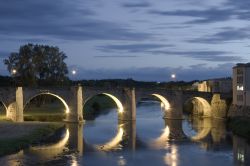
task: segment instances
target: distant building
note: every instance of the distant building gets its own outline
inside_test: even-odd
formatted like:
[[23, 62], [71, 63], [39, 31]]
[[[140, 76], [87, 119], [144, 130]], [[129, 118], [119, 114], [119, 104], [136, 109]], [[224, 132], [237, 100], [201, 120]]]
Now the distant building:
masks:
[[242, 64], [238, 64], [234, 67], [233, 68], [233, 104], [239, 106], [250, 106], [250, 63], [244, 64], [240, 63]]
[[219, 79], [212, 79], [200, 82], [198, 85], [198, 91], [203, 92], [221, 93], [231, 93], [232, 91], [232, 79], [230, 78], [221, 78]]

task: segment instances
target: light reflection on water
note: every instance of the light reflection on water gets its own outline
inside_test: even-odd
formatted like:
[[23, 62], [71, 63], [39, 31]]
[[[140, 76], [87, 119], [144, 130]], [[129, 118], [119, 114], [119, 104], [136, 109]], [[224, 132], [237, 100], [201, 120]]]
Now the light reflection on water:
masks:
[[68, 165], [72, 166], [85, 165], [117, 165], [121, 166], [128, 165], [167, 165], [171, 166], [186, 165], [245, 165], [249, 164], [249, 146], [244, 139], [235, 136], [231, 138], [229, 133], [226, 131], [225, 122], [220, 120], [203, 119], [197, 118], [183, 120], [175, 120], [163, 119], [159, 104], [149, 104], [145, 105], [140, 105], [137, 109], [137, 122], [122, 122], [117, 120], [117, 114], [115, 110], [110, 111], [110, 113], [99, 117], [94, 121], [88, 121], [84, 124], [67, 124], [67, 130], [70, 134], [65, 133], [60, 141], [49, 146], [38, 147], [34, 147], [28, 150], [22, 151], [16, 154], [7, 156], [0, 158], [0, 165], [7, 165], [11, 166], [18, 165]]

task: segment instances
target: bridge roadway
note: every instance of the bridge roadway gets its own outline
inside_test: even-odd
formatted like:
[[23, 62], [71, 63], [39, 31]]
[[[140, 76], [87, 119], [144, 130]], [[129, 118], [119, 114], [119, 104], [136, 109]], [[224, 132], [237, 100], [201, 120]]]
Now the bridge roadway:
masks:
[[204, 92], [190, 91], [170, 90], [154, 88], [155, 89], [141, 88], [108, 87], [83, 87], [79, 85], [78, 86], [68, 87], [39, 87], [35, 88], [25, 87], [4, 87], [0, 88], [0, 100], [4, 105], [6, 109], [6, 116], [14, 121], [19, 122], [23, 122], [23, 112], [26, 106], [30, 101], [32, 99], [40, 95], [50, 95], [59, 99], [65, 106], [66, 117], [65, 121], [72, 122], [79, 122], [83, 121], [83, 108], [87, 101], [93, 97], [102, 94], [107, 96], [114, 100], [117, 106], [119, 120], [136, 120], [136, 104], [143, 98], [153, 97], [161, 101], [163, 107], [165, 112], [163, 117], [171, 119], [182, 119], [183, 105], [188, 102], [193, 104], [193, 109], [198, 111], [199, 115], [208, 117], [215, 116], [221, 118], [225, 117], [229, 105], [228, 100], [229, 102], [232, 94], [216, 94]]

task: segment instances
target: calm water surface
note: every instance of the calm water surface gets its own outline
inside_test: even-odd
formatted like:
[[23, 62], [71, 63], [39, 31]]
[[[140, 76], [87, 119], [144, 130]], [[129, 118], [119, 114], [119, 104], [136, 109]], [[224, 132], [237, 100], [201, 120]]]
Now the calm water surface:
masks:
[[160, 104], [154, 103], [144, 103], [137, 106], [137, 118], [136, 122], [126, 122], [118, 121], [116, 110], [111, 110], [108, 114], [99, 116], [93, 121], [88, 121], [81, 125], [73, 124], [68, 124], [67, 129], [62, 136], [60, 141], [52, 144], [33, 147], [27, 150], [11, 155], [0, 158], [0, 165], [14, 166], [17, 165], [63, 165], [76, 166], [80, 165], [91, 166], [95, 165], [100, 166], [107, 166], [116, 165], [120, 166], [131, 165], [148, 165], [159, 166], [163, 165], [176, 166], [198, 166], [202, 165], [206, 166], [237, 165], [249, 165], [250, 152], [250, 148], [244, 139], [234, 136], [226, 130], [225, 122], [222, 120], [216, 120], [196, 118], [187, 118], [184, 120], [175, 120], [163, 119]]

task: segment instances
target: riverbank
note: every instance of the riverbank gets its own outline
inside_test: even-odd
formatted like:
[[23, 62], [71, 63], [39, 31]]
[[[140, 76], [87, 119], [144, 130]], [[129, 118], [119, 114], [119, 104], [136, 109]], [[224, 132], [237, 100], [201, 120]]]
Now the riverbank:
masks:
[[231, 117], [229, 121], [229, 127], [233, 132], [235, 134], [245, 138], [249, 141], [250, 141], [250, 118], [248, 117], [237, 116], [235, 117]]
[[0, 156], [11, 154], [27, 148], [33, 145], [45, 140], [53, 135], [59, 130], [63, 128], [65, 124], [59, 123], [51, 123], [31, 122], [16, 123], [8, 122], [0, 122]]

